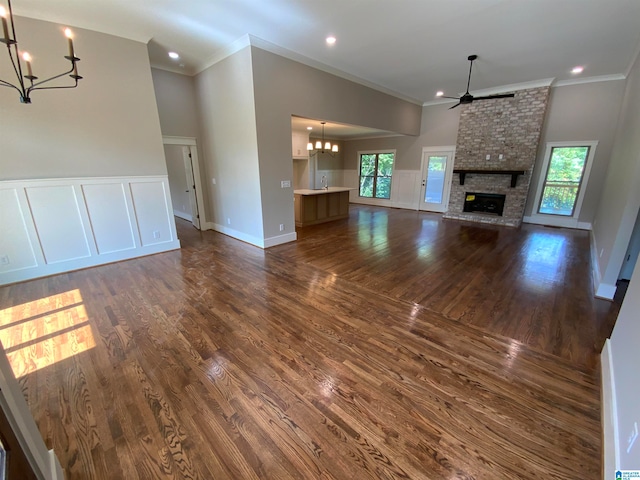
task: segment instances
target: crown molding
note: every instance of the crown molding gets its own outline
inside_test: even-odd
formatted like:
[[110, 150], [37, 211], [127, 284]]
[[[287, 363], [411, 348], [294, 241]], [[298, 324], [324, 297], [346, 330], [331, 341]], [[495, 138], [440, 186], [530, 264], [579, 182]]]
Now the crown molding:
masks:
[[588, 77], [567, 79], [558, 81], [553, 84], [552, 87], [558, 87], [574, 85], [590, 83], [624, 80], [626, 76], [622, 74], [613, 74], [611, 75], [605, 75]]
[[383, 93], [417, 105], [421, 105], [421, 101], [353, 75], [344, 72], [285, 48], [250, 34], [246, 34], [241, 37], [225, 48], [217, 52], [207, 60], [199, 64], [194, 71], [196, 75], [217, 63], [228, 57], [249, 46], [253, 46], [316, 69], [370, 88]]

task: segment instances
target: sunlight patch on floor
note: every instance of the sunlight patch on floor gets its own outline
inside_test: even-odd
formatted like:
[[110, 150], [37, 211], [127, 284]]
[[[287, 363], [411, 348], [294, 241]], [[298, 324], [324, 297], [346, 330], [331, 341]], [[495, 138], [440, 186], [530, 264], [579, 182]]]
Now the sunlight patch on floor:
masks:
[[0, 339], [15, 376], [18, 378], [95, 347], [95, 342], [87, 314], [80, 291], [77, 289], [36, 300], [12, 307], [0, 310]]

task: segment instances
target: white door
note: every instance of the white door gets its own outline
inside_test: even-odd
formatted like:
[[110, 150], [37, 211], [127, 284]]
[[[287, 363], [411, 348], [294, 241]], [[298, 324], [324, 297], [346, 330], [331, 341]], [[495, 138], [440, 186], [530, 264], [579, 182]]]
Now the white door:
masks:
[[419, 209], [428, 211], [439, 212], [446, 212], [448, 205], [449, 195], [451, 179], [453, 151], [423, 151], [422, 168], [422, 184]]
[[187, 187], [186, 192], [189, 196], [189, 200], [191, 211], [192, 224], [198, 229], [200, 229], [200, 223], [199, 212], [196, 194], [196, 183], [194, 177], [192, 160], [191, 147], [187, 146], [183, 146], [182, 150]]

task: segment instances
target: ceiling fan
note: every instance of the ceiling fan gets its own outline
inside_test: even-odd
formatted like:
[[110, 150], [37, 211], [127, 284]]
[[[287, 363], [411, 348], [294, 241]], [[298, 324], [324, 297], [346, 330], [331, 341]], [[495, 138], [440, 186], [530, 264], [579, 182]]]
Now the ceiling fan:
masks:
[[439, 95], [439, 97], [444, 98], [456, 99], [460, 101], [455, 105], [449, 108], [452, 109], [462, 104], [469, 104], [476, 100], [482, 100], [514, 97], [516, 94], [510, 93], [489, 95], [487, 96], [481, 96], [475, 97], [469, 93], [470, 81], [473, 63], [478, 57], [477, 55], [471, 55], [467, 58], [470, 62], [468, 81], [466, 93], [459, 97], [454, 97]]

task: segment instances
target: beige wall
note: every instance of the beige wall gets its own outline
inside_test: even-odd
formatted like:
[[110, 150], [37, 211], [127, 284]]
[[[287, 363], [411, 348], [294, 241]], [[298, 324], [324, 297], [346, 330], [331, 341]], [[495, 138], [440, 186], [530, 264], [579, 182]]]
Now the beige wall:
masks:
[[625, 85], [624, 80], [618, 80], [565, 86], [552, 88], [547, 111], [547, 115], [542, 134], [528, 202], [525, 211], [525, 215], [531, 215], [534, 205], [534, 197], [547, 142], [576, 141], [599, 141], [580, 213], [579, 222], [589, 222], [593, 220], [602, 189], [608, 166]]
[[[304, 117], [372, 127], [416, 136], [419, 132], [421, 107], [352, 82], [252, 46], [252, 57], [260, 170], [265, 237], [269, 238], [294, 231], [293, 198], [292, 190], [280, 187], [281, 180], [291, 179], [293, 174], [291, 155], [291, 125], [290, 116], [294, 114]], [[285, 224], [285, 232], [278, 232], [279, 224]]]
[[198, 104], [195, 87], [195, 81], [193, 77], [153, 68], [151, 69], [162, 134], [170, 136], [195, 137], [200, 137], [200, 128], [198, 120]]
[[[247, 47], [210, 67], [195, 77], [196, 94], [200, 103], [199, 120], [203, 132], [202, 145], [205, 181], [209, 192], [207, 208], [210, 215], [207, 220], [217, 225], [217, 229], [227, 229], [227, 233], [250, 242], [264, 239], [260, 177], [261, 173], [259, 165], [253, 87], [253, 76], [251, 64], [251, 49]], [[286, 138], [287, 164], [291, 171], [291, 136], [290, 117], [287, 117], [288, 131]], [[214, 178], [217, 184], [211, 183]]]
[[[20, 104], [17, 91], [9, 88], [0, 88], [0, 142], [2, 149], [0, 160], [0, 180], [16, 179], [153, 175], [166, 174], [159, 122], [146, 45], [121, 38], [81, 29], [74, 29], [76, 53], [80, 58], [79, 72], [84, 78], [77, 89], [41, 91], [33, 92], [31, 105]], [[16, 27], [22, 38], [28, 38], [30, 52], [33, 58], [34, 74], [42, 78], [63, 72], [69, 65], [62, 57], [68, 52], [61, 25], [25, 18], [16, 18]], [[3, 68], [3, 78], [11, 78]]]
[[[199, 186], [203, 193], [203, 198], [209, 199], [209, 181], [205, 175], [205, 157], [201, 146], [202, 137], [200, 123], [200, 103], [197, 96], [194, 77], [152, 68], [153, 83], [162, 133], [163, 136], [187, 137], [196, 138], [199, 170], [202, 174], [202, 185]], [[201, 222], [209, 221], [210, 215], [210, 202], [205, 202], [205, 205], [199, 206], [200, 218]]]

